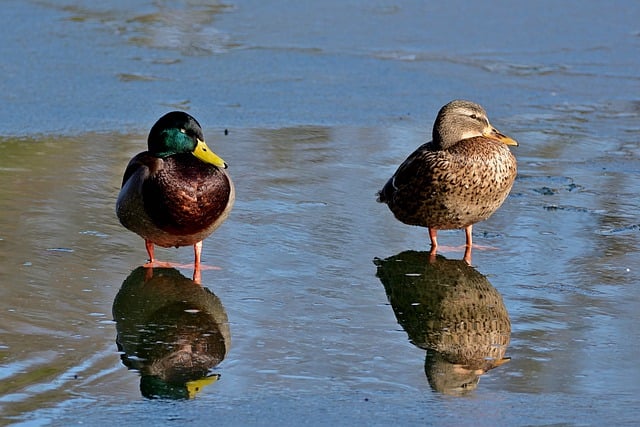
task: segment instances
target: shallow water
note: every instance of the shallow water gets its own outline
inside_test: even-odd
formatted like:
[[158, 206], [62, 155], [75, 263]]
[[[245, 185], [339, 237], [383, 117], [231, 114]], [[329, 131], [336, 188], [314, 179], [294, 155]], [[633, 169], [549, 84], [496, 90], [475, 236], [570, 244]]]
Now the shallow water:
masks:
[[[632, 2], [604, 10], [595, 2], [503, 3], [490, 10], [464, 2], [465, 16], [457, 13], [462, 4], [424, 5], [420, 2], [300, 2], [278, 6], [243, 1], [208, 6], [206, 2], [115, 2], [99, 7], [90, 2], [7, 2], [1, 18], [2, 52], [0, 167], [0, 296], [3, 302], [0, 332], [0, 412], [4, 423], [34, 425], [176, 423], [239, 425], [300, 424], [579, 425], [636, 423], [640, 377], [635, 358], [640, 348], [638, 272], [640, 185], [639, 6]], [[380, 261], [427, 248], [427, 231], [402, 225], [374, 197], [405, 156], [428, 137], [437, 108], [456, 96], [482, 102], [495, 126], [518, 140], [519, 174], [510, 197], [492, 218], [474, 227], [473, 267], [459, 273], [463, 232], [442, 232], [444, 279], [473, 277], [504, 306], [510, 325], [504, 356], [512, 360], [483, 374], [476, 387], [449, 392], [429, 382], [425, 363], [436, 344], [416, 331], [401, 313], [414, 306], [419, 319], [430, 319], [418, 306], [393, 296], [403, 282], [384, 283]], [[203, 125], [208, 143], [228, 162], [237, 190], [237, 203], [228, 221], [204, 244], [203, 263], [220, 268], [203, 271], [204, 296], [196, 297], [189, 268], [171, 272], [155, 300], [160, 308], [144, 319], [135, 304], [116, 304], [127, 289], [145, 289], [137, 269], [146, 257], [142, 240], [119, 225], [113, 210], [125, 162], [144, 147], [147, 130], [164, 111], [175, 108], [188, 109]], [[192, 400], [148, 399], [142, 395], [176, 396], [146, 378], [145, 355], [167, 352], [151, 344], [174, 323], [204, 337], [221, 337], [210, 346], [211, 381], [191, 382]], [[194, 298], [218, 302], [186, 309], [198, 322], [160, 303]], [[158, 249], [159, 258], [185, 264], [193, 262], [191, 249]], [[418, 290], [433, 285], [427, 264], [419, 272]]]

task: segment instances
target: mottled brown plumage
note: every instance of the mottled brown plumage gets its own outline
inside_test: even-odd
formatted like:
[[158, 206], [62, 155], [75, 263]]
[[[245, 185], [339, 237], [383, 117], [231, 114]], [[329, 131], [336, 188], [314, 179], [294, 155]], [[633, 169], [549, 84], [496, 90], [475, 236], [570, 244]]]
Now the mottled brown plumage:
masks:
[[437, 247], [437, 230], [466, 228], [467, 246], [471, 248], [471, 229], [473, 224], [486, 219], [500, 207], [508, 195], [516, 176], [516, 162], [507, 145], [517, 145], [516, 141], [502, 134], [492, 127], [483, 108], [469, 101], [455, 100], [441, 108], [434, 124], [433, 140], [422, 145], [406, 159], [378, 194], [378, 201], [387, 204], [397, 219], [407, 224], [428, 227], [433, 250]]
[[153, 244], [165, 247], [195, 245], [195, 268], [199, 269], [202, 240], [210, 235], [227, 217], [234, 203], [235, 195], [233, 183], [225, 170], [226, 164], [206, 146], [200, 126], [194, 118], [183, 112], [171, 112], [159, 119], [150, 132], [148, 140], [149, 150], [138, 154], [131, 159], [125, 171], [116, 209], [119, 220], [127, 228], [144, 238], [151, 263], [154, 263]]
[[399, 323], [407, 333], [410, 340], [413, 344], [427, 351], [425, 359], [425, 374], [434, 389], [447, 393], [464, 393], [476, 387], [480, 376], [509, 360], [505, 354], [510, 341], [511, 325], [509, 316], [501, 295], [485, 276], [461, 260], [451, 260], [425, 252], [406, 251], [385, 259], [375, 259], [377, 274], [383, 284], [389, 301]]

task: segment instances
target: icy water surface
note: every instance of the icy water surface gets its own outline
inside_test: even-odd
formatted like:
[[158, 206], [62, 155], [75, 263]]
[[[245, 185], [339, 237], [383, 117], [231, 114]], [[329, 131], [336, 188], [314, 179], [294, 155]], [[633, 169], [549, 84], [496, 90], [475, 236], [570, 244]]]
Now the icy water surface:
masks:
[[[638, 274], [640, 187], [640, 55], [640, 9], [633, 1], [603, 10], [598, 2], [496, 2], [490, 7], [466, 3], [385, 2], [182, 2], [38, 2], [7, 1], [1, 19], [0, 196], [0, 418], [3, 425], [168, 425], [178, 423], [233, 425], [635, 425], [638, 416], [640, 280]], [[144, 241], [119, 225], [113, 210], [124, 167], [131, 156], [144, 149], [147, 130], [162, 113], [176, 108], [189, 110], [203, 126], [208, 144], [227, 161], [238, 194], [230, 219], [204, 244], [203, 263], [216, 268], [203, 271], [202, 287], [192, 282], [190, 268], [144, 271]], [[440, 232], [445, 251], [429, 262], [427, 231], [399, 224], [374, 195], [408, 153], [428, 138], [438, 107], [457, 96], [483, 103], [494, 125], [517, 140], [519, 173], [510, 197], [492, 218], [475, 226], [472, 267], [461, 262], [463, 231]], [[189, 341], [200, 354], [198, 369], [172, 370], [171, 343]], [[158, 258], [188, 265], [194, 257], [189, 248], [158, 250]], [[172, 374], [173, 382], [158, 381], [160, 373]]]

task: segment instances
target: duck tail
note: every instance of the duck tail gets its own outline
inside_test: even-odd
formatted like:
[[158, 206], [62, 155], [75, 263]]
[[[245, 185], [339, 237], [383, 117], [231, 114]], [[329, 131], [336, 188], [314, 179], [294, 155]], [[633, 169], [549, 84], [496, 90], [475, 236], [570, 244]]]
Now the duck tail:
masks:
[[377, 194], [377, 202], [382, 203], [387, 203], [392, 200], [394, 193], [396, 189], [393, 183], [393, 176]]

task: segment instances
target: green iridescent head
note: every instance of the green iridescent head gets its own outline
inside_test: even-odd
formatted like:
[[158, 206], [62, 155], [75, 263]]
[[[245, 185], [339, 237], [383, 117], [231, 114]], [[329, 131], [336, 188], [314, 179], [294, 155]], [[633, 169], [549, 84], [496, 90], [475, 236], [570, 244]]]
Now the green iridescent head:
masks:
[[155, 156], [162, 158], [177, 154], [188, 153], [192, 154], [202, 161], [221, 168], [226, 168], [227, 164], [208, 147], [204, 140], [202, 129], [197, 120], [187, 113], [180, 111], [174, 111], [166, 114], [159, 119], [151, 129], [148, 138], [148, 151]]

